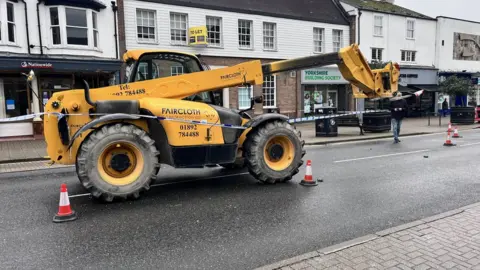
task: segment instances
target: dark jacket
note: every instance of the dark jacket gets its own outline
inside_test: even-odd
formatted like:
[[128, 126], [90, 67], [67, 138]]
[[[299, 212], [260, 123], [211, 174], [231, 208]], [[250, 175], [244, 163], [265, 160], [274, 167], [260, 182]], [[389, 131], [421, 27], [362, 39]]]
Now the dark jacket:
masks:
[[392, 119], [393, 118], [397, 120], [403, 119], [406, 115], [407, 113], [408, 107], [407, 103], [405, 99], [398, 99], [400, 100], [395, 100], [391, 102], [390, 107]]

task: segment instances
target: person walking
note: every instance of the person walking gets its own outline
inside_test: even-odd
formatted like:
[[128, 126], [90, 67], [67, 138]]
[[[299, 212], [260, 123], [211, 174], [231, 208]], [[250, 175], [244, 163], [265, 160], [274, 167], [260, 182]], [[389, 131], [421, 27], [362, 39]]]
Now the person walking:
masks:
[[408, 106], [406, 101], [403, 97], [402, 99], [402, 94], [401, 92], [397, 92], [397, 94], [392, 100], [390, 105], [392, 126], [394, 139], [394, 143], [396, 143], [400, 142], [399, 137], [403, 118], [405, 117], [408, 109]]
[[448, 110], [448, 106], [449, 108], [448, 103], [446, 98], [445, 98], [442, 104], [442, 107], [443, 117], [446, 117]]

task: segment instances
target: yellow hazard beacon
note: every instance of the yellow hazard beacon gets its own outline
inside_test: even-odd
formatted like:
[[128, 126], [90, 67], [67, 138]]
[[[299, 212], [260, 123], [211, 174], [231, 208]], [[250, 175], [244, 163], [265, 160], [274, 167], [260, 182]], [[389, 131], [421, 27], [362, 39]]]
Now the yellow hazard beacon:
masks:
[[[244, 85], [262, 85], [264, 75], [287, 71], [334, 64], [338, 65], [343, 77], [355, 87], [355, 96], [360, 98], [391, 97], [398, 87], [399, 67], [397, 63], [389, 63], [382, 69], [371, 70], [357, 45], [353, 44], [342, 49], [337, 53], [330, 53], [274, 62], [262, 65], [259, 59], [216, 70], [205, 70], [197, 57], [188, 53], [160, 50], [131, 50], [124, 54], [129, 82], [114, 86], [92, 89], [84, 81], [84, 89], [56, 92], [45, 105], [45, 113], [55, 114], [44, 118], [47, 152], [52, 161], [61, 164], [75, 164], [79, 180], [94, 197], [107, 201], [116, 199], [138, 198], [142, 192], [147, 191], [159, 173], [160, 164], [167, 164], [177, 168], [198, 168], [218, 165], [228, 168], [247, 167], [252, 176], [264, 183], [273, 183], [289, 181], [298, 173], [305, 154], [304, 144], [298, 131], [290, 125], [285, 115], [270, 113], [252, 117], [245, 112], [250, 109], [238, 111], [215, 105], [212, 90]], [[184, 75], [171, 76], [170, 69], [181, 65]], [[252, 98], [250, 110], [257, 103], [263, 103], [262, 96]]]

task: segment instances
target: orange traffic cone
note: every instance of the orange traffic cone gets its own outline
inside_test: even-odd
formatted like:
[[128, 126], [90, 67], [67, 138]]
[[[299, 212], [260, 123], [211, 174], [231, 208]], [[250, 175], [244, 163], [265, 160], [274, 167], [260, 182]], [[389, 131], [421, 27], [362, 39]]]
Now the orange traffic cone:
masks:
[[452, 131], [452, 127], [450, 121], [448, 127], [448, 132], [451, 132]]
[[453, 146], [456, 145], [452, 143], [450, 135], [450, 131], [448, 131], [446, 142], [445, 141], [444, 146]]
[[457, 127], [455, 127], [453, 136], [451, 137], [456, 138], [461, 138], [461, 136], [459, 135]]
[[308, 186], [316, 186], [319, 184], [314, 180], [313, 179], [311, 164], [311, 160], [307, 160], [306, 171], [304, 178], [300, 183], [301, 185]]
[[54, 216], [53, 221], [57, 223], [76, 220], [77, 218], [76, 212], [71, 209], [69, 199], [67, 188], [66, 184], [61, 184], [59, 206], [58, 213]]

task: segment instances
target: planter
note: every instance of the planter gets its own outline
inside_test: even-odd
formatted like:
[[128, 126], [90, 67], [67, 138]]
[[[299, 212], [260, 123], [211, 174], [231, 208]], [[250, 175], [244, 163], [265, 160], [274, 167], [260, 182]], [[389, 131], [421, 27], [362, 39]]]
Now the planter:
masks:
[[364, 131], [378, 132], [389, 131], [391, 130], [391, 113], [389, 112], [376, 112], [374, 113], [367, 113], [363, 114], [363, 123], [362, 127]]
[[467, 106], [469, 107], [452, 107], [451, 110], [450, 122], [453, 124], [474, 124], [475, 122], [475, 114], [476, 108], [472, 106]]

